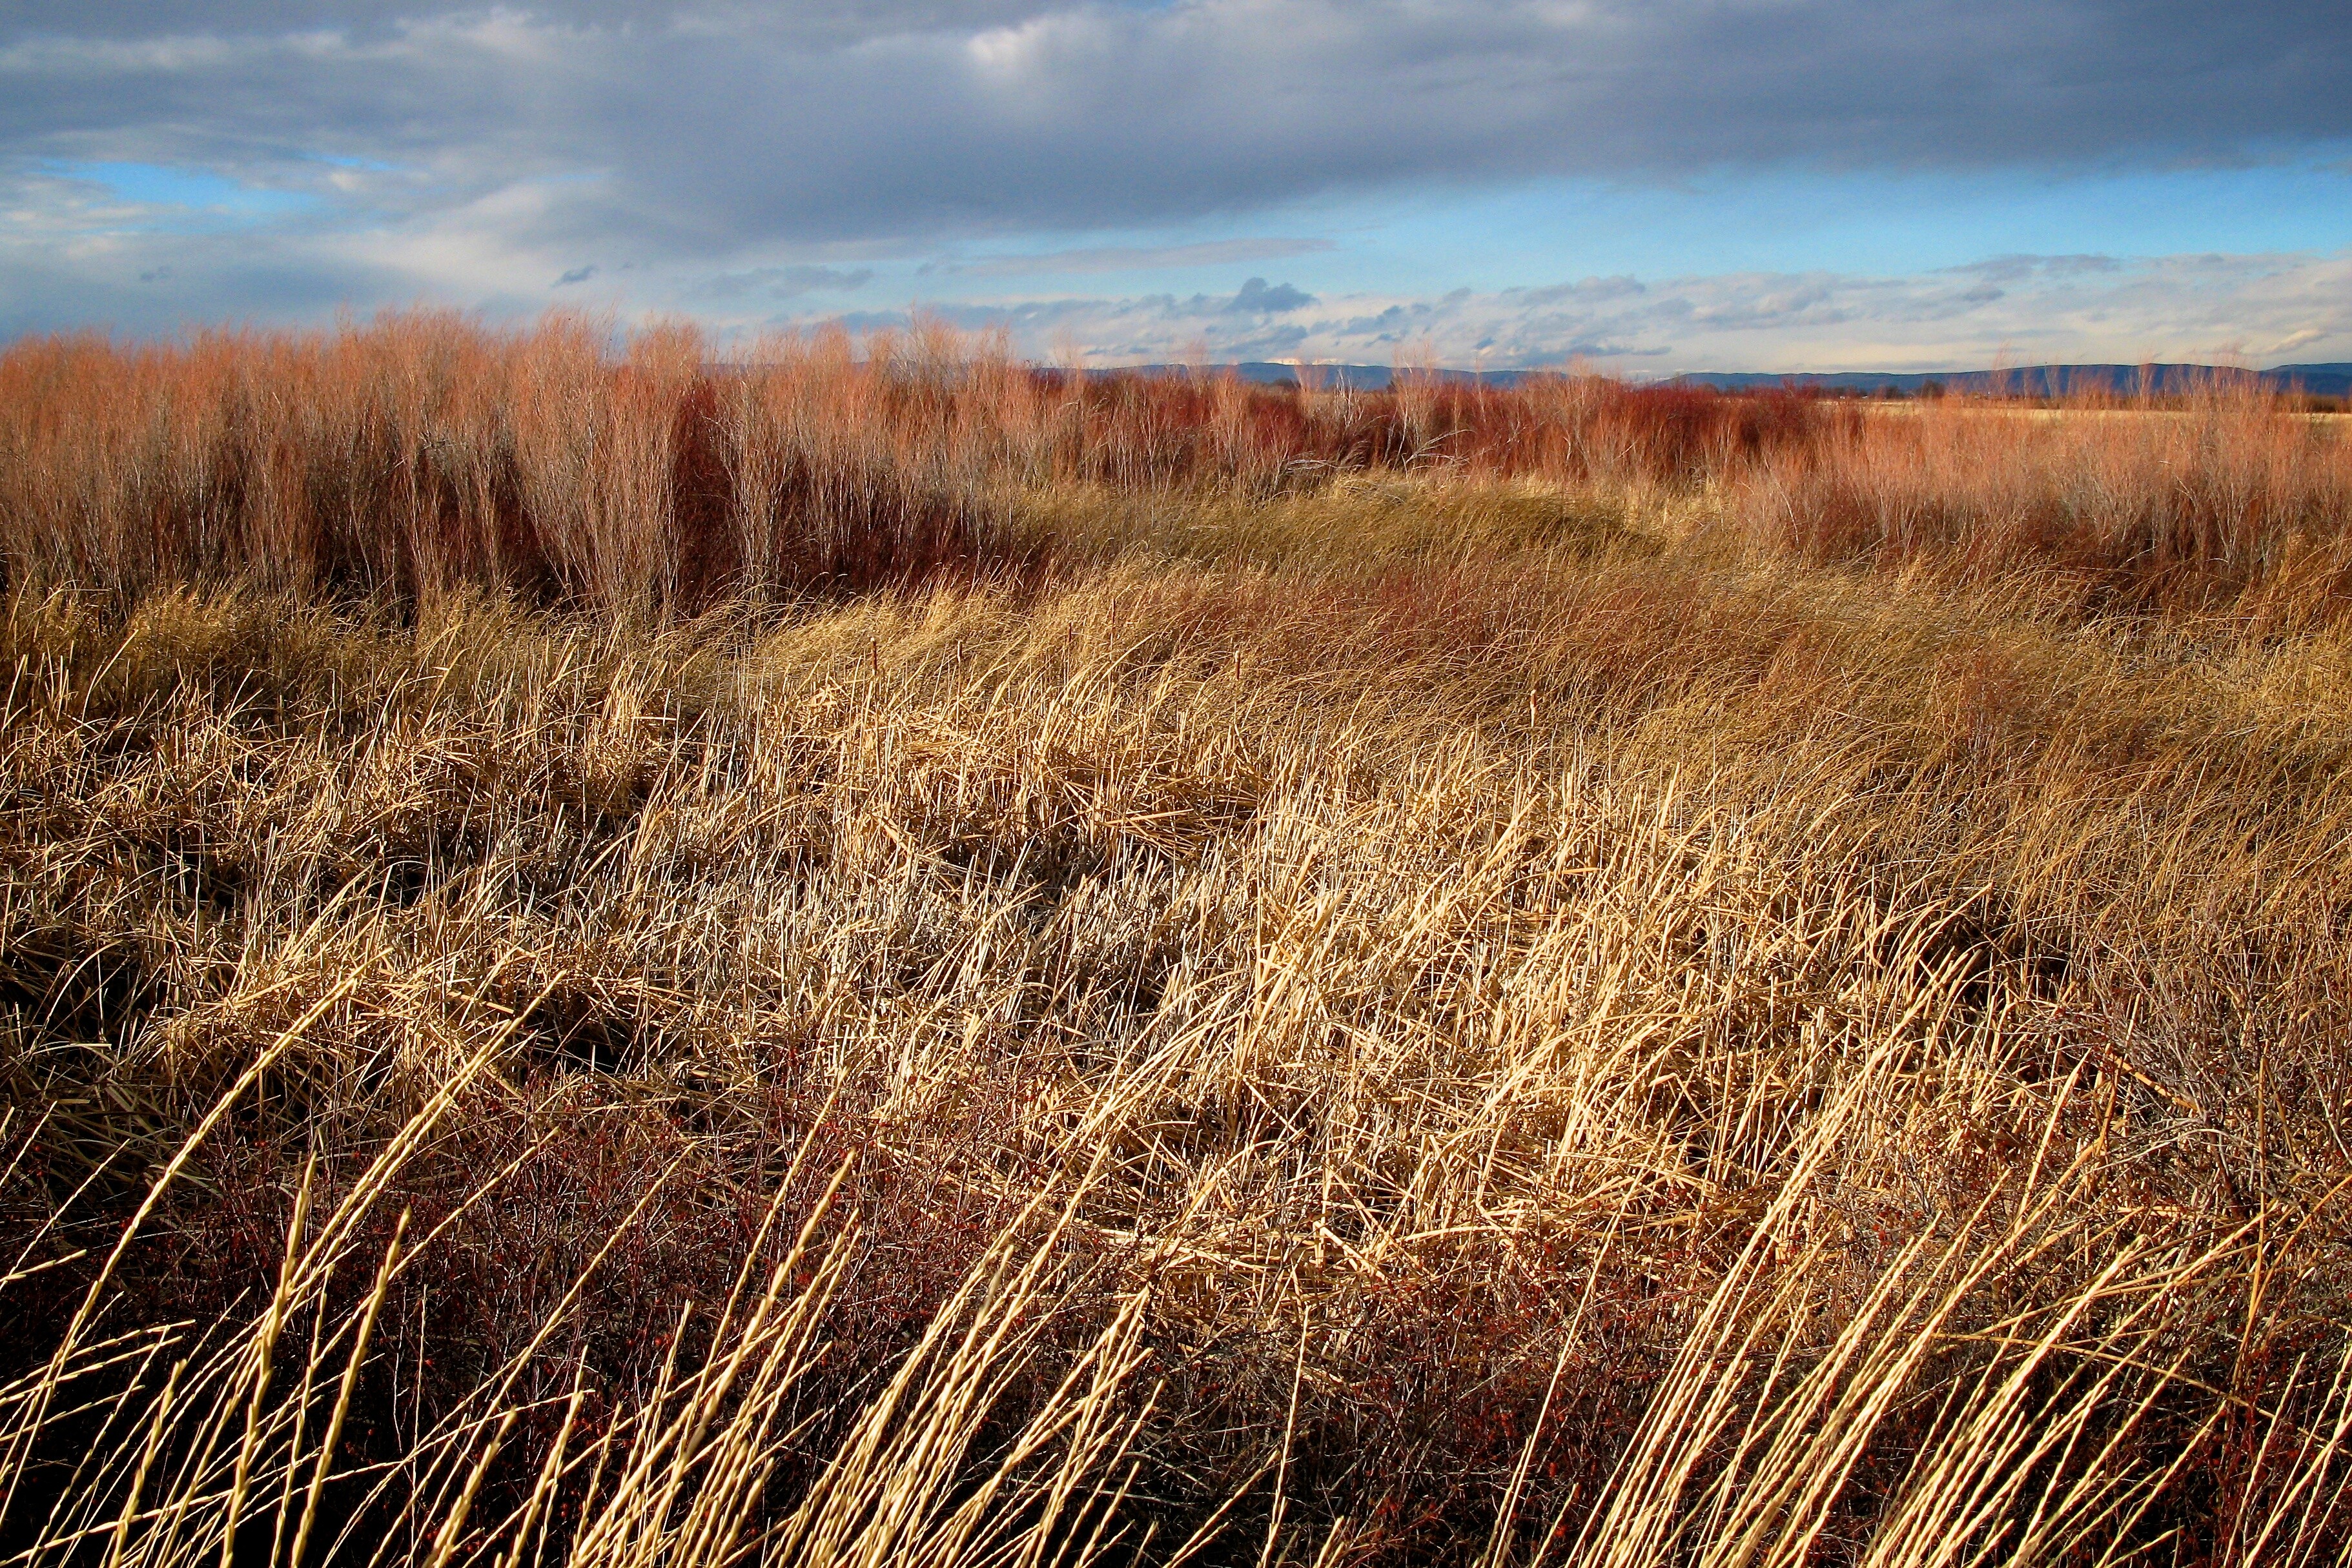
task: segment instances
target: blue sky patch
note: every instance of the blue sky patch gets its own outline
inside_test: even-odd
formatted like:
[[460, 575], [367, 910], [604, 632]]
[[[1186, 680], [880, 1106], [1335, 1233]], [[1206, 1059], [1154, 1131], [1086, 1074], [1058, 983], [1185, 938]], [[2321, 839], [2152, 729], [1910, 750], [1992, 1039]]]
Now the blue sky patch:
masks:
[[318, 205], [316, 198], [306, 193], [249, 185], [206, 169], [131, 162], [88, 162], [48, 160], [39, 165], [44, 173], [100, 186], [121, 201], [143, 207], [161, 209], [155, 227], [174, 227], [194, 217], [257, 223], [306, 211]]

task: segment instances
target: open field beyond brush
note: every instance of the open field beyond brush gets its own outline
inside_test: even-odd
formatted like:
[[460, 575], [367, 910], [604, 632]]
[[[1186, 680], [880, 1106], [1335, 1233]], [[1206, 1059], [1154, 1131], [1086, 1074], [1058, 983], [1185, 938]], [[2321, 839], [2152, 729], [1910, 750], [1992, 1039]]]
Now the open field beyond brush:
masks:
[[1892, 421], [1790, 398], [1729, 400], [1570, 378], [1507, 393], [1418, 382], [1376, 396], [1045, 375], [950, 338], [774, 343], [729, 367], [676, 330], [613, 353], [573, 323], [509, 337], [415, 317], [323, 338], [21, 343], [0, 359], [0, 1568], [837, 1564], [1009, 1568], [1139, 1563], [1701, 1564], [2342, 1563], [2352, 1537], [2352, 459], [2337, 432], [2221, 384], [2162, 420], [2014, 420], [1954, 403]]

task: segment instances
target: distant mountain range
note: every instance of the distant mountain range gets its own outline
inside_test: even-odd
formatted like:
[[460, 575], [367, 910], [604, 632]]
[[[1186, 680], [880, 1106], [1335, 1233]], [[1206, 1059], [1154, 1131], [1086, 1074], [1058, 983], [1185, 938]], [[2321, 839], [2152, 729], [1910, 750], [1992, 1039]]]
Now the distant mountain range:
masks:
[[[2266, 388], [2333, 397], [2352, 396], [2352, 361], [2282, 366], [2257, 371], [2194, 364], [2122, 365], [2118, 364], [2038, 365], [2001, 371], [1948, 371], [1916, 372], [1689, 372], [1666, 379], [1665, 384], [1742, 391], [1779, 387], [1916, 395], [1931, 382], [1954, 392], [2053, 396], [2097, 392], [2127, 393], [2139, 391], [2145, 372], [2150, 391], [2159, 395], [2174, 394], [2219, 376], [2250, 375]], [[1385, 391], [1395, 378], [1392, 368], [1381, 365], [1328, 364], [1307, 366], [1308, 380], [1319, 387]], [[1243, 380], [1264, 384], [1297, 384], [1299, 367], [1285, 362], [1253, 361], [1211, 368], [1234, 370]], [[1504, 370], [1484, 371], [1446, 369], [1433, 371], [1440, 380], [1510, 386], [1548, 372]], [[1145, 374], [1182, 374], [1190, 366], [1157, 364], [1131, 368]]]
[[2194, 364], [2122, 365], [2118, 364], [2041, 365], [1997, 371], [1977, 371], [1906, 373], [1864, 372], [1780, 374], [1751, 372], [1691, 372], [1673, 378], [1673, 383], [1735, 391], [1782, 385], [1867, 393], [1885, 390], [1914, 396], [1932, 382], [1958, 392], [2051, 397], [2095, 392], [2130, 393], [2145, 389], [2158, 395], [2176, 394], [2221, 377], [2250, 376], [2265, 388], [2333, 397], [2352, 395], [2352, 362], [2289, 365], [2256, 371]]

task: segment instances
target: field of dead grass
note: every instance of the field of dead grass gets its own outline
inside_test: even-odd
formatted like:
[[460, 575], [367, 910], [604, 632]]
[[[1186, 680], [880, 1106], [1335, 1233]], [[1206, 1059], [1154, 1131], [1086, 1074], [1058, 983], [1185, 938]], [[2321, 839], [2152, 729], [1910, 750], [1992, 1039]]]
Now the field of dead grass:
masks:
[[1738, 401], [1571, 379], [1509, 393], [1423, 383], [1381, 397], [1043, 374], [952, 338], [770, 343], [728, 365], [679, 329], [607, 348], [574, 322], [510, 336], [414, 317], [324, 337], [21, 343], [0, 357], [0, 1560], [12, 1568], [836, 1564], [1016, 1568], [1172, 1563], [1706, 1565], [2345, 1563], [2352, 1538], [2352, 456], [2334, 433], [2226, 389], [2165, 421], [2003, 421], [1955, 406], [1895, 423], [1790, 398]]

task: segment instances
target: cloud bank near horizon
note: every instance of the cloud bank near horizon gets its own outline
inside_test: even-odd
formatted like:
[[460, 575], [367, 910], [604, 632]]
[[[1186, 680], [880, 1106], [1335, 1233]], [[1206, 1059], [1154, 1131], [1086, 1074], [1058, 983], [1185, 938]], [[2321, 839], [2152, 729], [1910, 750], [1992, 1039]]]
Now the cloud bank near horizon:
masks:
[[[929, 312], [968, 330], [1006, 330], [1016, 343], [1085, 342], [1106, 362], [1148, 362], [1202, 352], [1216, 360], [1290, 360], [1531, 367], [1586, 361], [1640, 376], [1701, 368], [1744, 369], [1759, 355], [1783, 370], [1984, 368], [1983, 344], [2000, 344], [1991, 358], [2016, 364], [2081, 359], [2080, 344], [2111, 340], [2179, 347], [2126, 357], [2269, 363], [2325, 357], [2333, 345], [2352, 342], [2352, 257], [2198, 256], [2128, 263], [2101, 256], [2006, 257], [1926, 277], [1889, 277], [1822, 273], [1720, 275], [1646, 281], [1622, 276], [1486, 292], [1458, 289], [1435, 298], [1307, 298], [1253, 277], [1232, 299], [1139, 296], [933, 307]], [[908, 325], [908, 312], [879, 309], [810, 317], [864, 331]], [[1834, 333], [1836, 361], [1806, 362], [1798, 346]]]
[[0, 331], [98, 323], [142, 332], [220, 317], [314, 321], [336, 308], [432, 300], [509, 317], [567, 302], [692, 311], [726, 329], [824, 317], [882, 319], [925, 298], [949, 317], [1078, 340], [1103, 358], [1164, 357], [1199, 340], [1214, 351], [1360, 356], [1410, 340], [1450, 360], [1853, 361], [2179, 344], [2270, 359], [2316, 347], [2352, 357], [2343, 250], [2233, 246], [2074, 266], [2065, 257], [1990, 259], [1974, 274], [1816, 267], [1480, 287], [1350, 268], [1349, 236], [1298, 231], [1301, 203], [1418, 199], [1509, 182], [1581, 181], [1663, 187], [1794, 167], [1878, 178], [2004, 172], [2089, 181], [2133, 172], [2253, 170], [2352, 149], [2352, 11], [2299, 0], [2244, 11], [2160, 0], [1187, 0], [1148, 5], [966, 0], [453, 5], [431, 0], [100, 0], [67, 11], [15, 4], [0, 17]]

